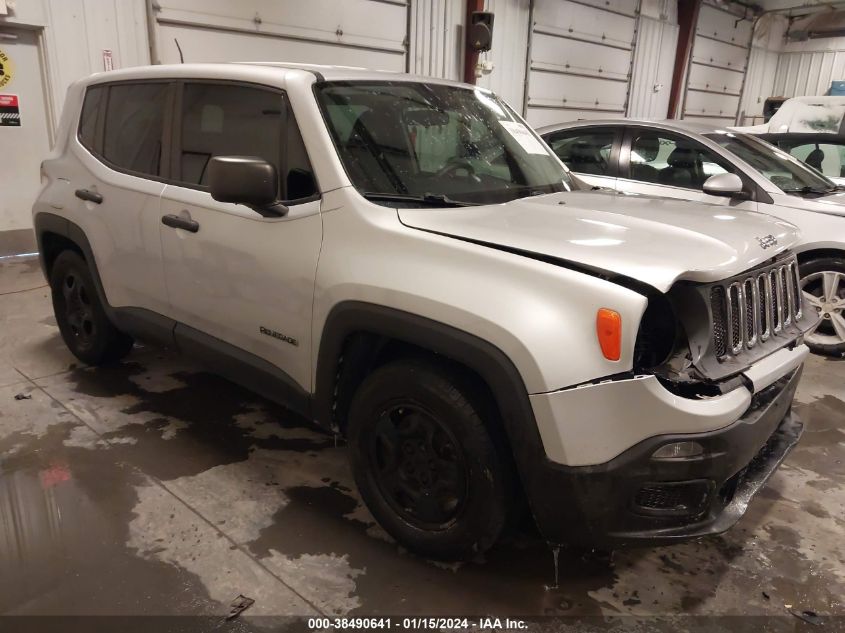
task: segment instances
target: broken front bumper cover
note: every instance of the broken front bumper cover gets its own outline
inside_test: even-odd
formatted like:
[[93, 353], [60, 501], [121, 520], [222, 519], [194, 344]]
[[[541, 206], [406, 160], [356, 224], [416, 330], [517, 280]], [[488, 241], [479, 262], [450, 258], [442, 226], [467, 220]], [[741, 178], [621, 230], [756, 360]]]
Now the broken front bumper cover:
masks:
[[[602, 465], [567, 467], [547, 460], [532, 473], [531, 481], [546, 491], [546, 504], [531, 504], [540, 530], [551, 543], [604, 547], [665, 544], [723, 532], [733, 526], [745, 513], [749, 503], [799, 440], [804, 427], [790, 409], [802, 371], [799, 367], [754, 395], [746, 411], [740, 419], [726, 427], [710, 432], [660, 435], [646, 439]], [[652, 459], [655, 451], [670, 443], [696, 441], [703, 449], [703, 453], [692, 457], [668, 460]]]

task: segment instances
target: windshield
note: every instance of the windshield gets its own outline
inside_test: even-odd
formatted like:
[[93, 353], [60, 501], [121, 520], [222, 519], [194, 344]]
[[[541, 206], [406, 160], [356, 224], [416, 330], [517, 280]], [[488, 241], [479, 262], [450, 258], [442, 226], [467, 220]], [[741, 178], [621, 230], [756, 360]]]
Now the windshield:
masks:
[[821, 174], [809, 168], [787, 153], [765, 142], [745, 134], [722, 133], [705, 135], [749, 164], [775, 185], [786, 193], [800, 194], [825, 193], [835, 190], [836, 185]]
[[540, 140], [503, 102], [487, 91], [452, 86], [411, 82], [356, 82], [318, 83], [316, 90], [318, 101], [344, 167], [354, 186], [364, 195], [375, 201], [414, 204], [498, 203], [521, 197], [575, 189], [568, 172]]

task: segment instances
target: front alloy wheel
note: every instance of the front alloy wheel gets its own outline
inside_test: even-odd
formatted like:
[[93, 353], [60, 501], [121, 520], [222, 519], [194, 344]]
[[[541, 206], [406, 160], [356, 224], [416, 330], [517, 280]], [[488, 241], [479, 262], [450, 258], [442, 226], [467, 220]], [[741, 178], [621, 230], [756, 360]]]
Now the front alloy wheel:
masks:
[[801, 280], [801, 286], [806, 305], [817, 312], [820, 318], [817, 326], [805, 335], [805, 341], [816, 352], [845, 354], [845, 272], [834, 270], [821, 270], [804, 275]]

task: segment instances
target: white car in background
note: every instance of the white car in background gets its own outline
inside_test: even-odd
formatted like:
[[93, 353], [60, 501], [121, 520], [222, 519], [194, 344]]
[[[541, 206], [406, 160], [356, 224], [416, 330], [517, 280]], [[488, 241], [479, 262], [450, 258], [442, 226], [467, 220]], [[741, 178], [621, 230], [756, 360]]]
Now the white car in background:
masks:
[[730, 127], [731, 130], [756, 134], [771, 133], [820, 133], [841, 134], [845, 133], [845, 96], [804, 96], [787, 99], [772, 116], [768, 122], [759, 125]]
[[788, 154], [749, 134], [692, 122], [664, 121], [605, 120], [601, 121], [579, 121], [545, 127], [538, 131], [568, 168], [588, 184], [627, 192], [720, 204], [726, 207], [722, 219], [729, 219], [744, 211], [760, 211], [789, 221], [801, 229], [801, 242], [794, 249], [798, 254], [801, 271], [801, 285], [808, 302], [822, 317], [816, 330], [807, 335], [807, 344], [817, 353], [845, 356], [845, 192], [829, 179]]

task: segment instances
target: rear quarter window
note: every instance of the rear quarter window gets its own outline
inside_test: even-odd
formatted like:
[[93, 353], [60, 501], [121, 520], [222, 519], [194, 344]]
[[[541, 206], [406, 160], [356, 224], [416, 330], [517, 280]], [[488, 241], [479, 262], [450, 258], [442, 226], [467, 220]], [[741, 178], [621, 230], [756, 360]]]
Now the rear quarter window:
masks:
[[79, 122], [78, 135], [79, 140], [84, 147], [93, 152], [97, 152], [97, 143], [96, 134], [100, 111], [104, 103], [107, 88], [103, 86], [91, 86], [86, 91]]
[[160, 172], [164, 116], [169, 87], [168, 83], [132, 83], [109, 85], [103, 136], [102, 157], [117, 168], [145, 175], [158, 176]]

